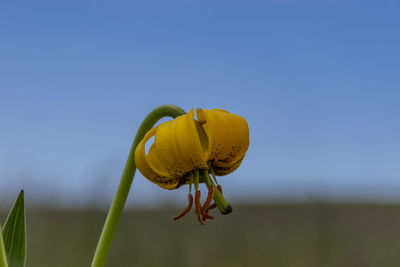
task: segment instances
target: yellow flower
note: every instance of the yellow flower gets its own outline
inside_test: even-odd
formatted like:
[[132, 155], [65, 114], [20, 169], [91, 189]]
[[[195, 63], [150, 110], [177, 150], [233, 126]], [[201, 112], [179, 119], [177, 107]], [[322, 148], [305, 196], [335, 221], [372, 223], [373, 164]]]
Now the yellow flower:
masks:
[[[174, 189], [184, 184], [192, 183], [191, 179], [194, 175], [194, 182], [197, 190], [197, 182], [205, 182], [208, 188], [214, 190], [215, 184], [209, 178], [208, 172], [220, 176], [228, 174], [238, 168], [244, 157], [249, 145], [249, 131], [247, 123], [245, 119], [241, 117], [220, 109], [209, 110], [197, 109], [197, 121], [194, 117], [194, 111], [192, 108], [187, 114], [178, 117], [171, 121], [165, 122], [150, 130], [144, 137], [137, 147], [135, 153], [135, 161], [138, 169], [147, 179], [165, 189]], [[145, 147], [146, 142], [155, 135], [153, 143], [146, 154]], [[201, 177], [197, 178], [200, 169], [201, 171]]]

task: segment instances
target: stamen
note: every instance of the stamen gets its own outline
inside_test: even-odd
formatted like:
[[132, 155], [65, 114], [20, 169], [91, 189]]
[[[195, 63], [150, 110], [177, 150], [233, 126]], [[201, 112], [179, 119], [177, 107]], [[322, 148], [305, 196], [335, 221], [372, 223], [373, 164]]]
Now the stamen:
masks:
[[209, 210], [213, 209], [217, 207], [216, 203], [213, 203], [213, 204], [209, 206], [208, 210]]
[[210, 206], [204, 211], [203, 216], [203, 221], [206, 221], [208, 219], [214, 219], [214, 217], [210, 215], [209, 216], [209, 211], [211, 206]]
[[203, 225], [205, 224], [203, 220], [201, 214], [202, 216], [201, 209], [202, 209], [200, 201], [201, 194], [199, 190], [196, 190], [195, 197], [195, 212], [199, 222], [201, 222], [199, 223]]
[[212, 177], [215, 183], [215, 184], [219, 186], [219, 184], [216, 178], [216, 175], [213, 169], [211, 167], [210, 172]]
[[193, 172], [190, 172], [188, 176], [189, 176], [189, 193], [191, 193], [193, 181]]
[[[228, 214], [232, 212], [232, 208], [230, 205], [223, 196], [219, 190], [223, 191], [221, 187], [220, 189], [215, 191], [214, 194], [214, 200], [217, 206], [221, 213], [225, 215]], [[207, 170], [202, 170], [204, 181], [207, 187], [210, 188], [211, 184], [212, 184], [215, 186], [217, 186], [211, 178]]]
[[189, 193], [188, 196], [188, 204], [186, 208], [179, 214], [175, 217], [172, 219], [177, 220], [181, 218], [185, 215], [190, 211], [193, 204], [193, 197], [191, 193]]
[[[205, 212], [206, 213], [208, 213], [208, 211], [217, 207], [216, 203], [214, 203], [208, 207]], [[222, 196], [223, 194], [221, 185], [218, 185], [217, 188], [218, 190], [221, 194]]]
[[203, 217], [205, 212], [208, 208], [209, 207], [214, 195], [214, 186], [212, 185], [211, 184], [209, 189], [207, 198], [203, 206], [201, 211], [203, 215]]
[[209, 212], [206, 212], [203, 217], [204, 222], [206, 219], [213, 219], [215, 218], [207, 213]]
[[199, 179], [199, 170], [195, 170], [194, 173], [194, 186], [196, 191], [198, 191], [199, 181], [200, 177]]

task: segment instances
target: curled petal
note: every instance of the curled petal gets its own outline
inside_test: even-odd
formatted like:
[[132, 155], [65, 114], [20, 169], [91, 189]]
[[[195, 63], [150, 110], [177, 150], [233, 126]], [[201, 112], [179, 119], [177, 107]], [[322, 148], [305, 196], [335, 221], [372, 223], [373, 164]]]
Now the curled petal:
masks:
[[226, 166], [225, 164], [221, 166], [217, 163], [213, 165], [213, 169], [216, 175], [221, 176], [223, 176], [231, 173], [237, 169], [240, 165], [244, 157], [243, 155], [243, 158], [237, 161], [233, 164]]
[[[171, 121], [167, 121], [152, 129], [139, 144], [135, 152], [135, 160], [138, 168], [143, 175], [151, 181], [166, 189], [174, 189], [181, 185], [180, 179], [187, 173], [193, 170], [200, 169], [207, 169], [208, 150], [208, 140], [199, 123], [194, 120], [194, 112], [192, 108], [188, 114], [180, 116]], [[148, 156], [145, 152], [145, 143], [155, 134], [154, 144], [149, 149]]]
[[177, 118], [172, 121], [165, 122], [158, 126], [153, 146], [154, 147], [154, 151], [162, 161], [165, 170], [172, 176], [182, 176], [188, 172], [197, 169], [202, 169], [207, 168], [208, 146], [207, 139], [200, 138], [198, 128], [201, 128], [194, 119], [194, 112], [192, 108], [187, 115], [177, 117]]
[[165, 189], [172, 189], [176, 188], [179, 183], [179, 179], [176, 178], [169, 175], [167, 171], [163, 168], [162, 164], [153, 157], [151, 161], [145, 151], [145, 144], [150, 138], [156, 134], [157, 126], [148, 132], [141, 141], [138, 145], [135, 152], [135, 162], [137, 167], [145, 178]]
[[208, 152], [209, 150], [208, 158], [212, 163], [217, 175], [223, 175], [231, 173], [237, 168], [238, 168], [249, 146], [249, 130], [248, 125], [245, 119], [241, 117], [220, 109], [210, 110], [197, 109], [197, 118], [208, 138]]

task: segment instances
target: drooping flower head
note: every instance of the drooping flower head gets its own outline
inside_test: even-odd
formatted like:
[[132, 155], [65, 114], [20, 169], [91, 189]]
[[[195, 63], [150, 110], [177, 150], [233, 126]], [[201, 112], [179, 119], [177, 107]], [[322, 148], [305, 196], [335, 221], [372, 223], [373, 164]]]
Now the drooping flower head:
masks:
[[[144, 137], [137, 147], [135, 153], [135, 161], [138, 169], [147, 179], [165, 189], [175, 189], [184, 184], [189, 184], [189, 205], [177, 218], [183, 216], [192, 206], [193, 198], [191, 194], [191, 184], [194, 183], [196, 191], [196, 213], [199, 220], [202, 225], [206, 219], [211, 217], [208, 213], [209, 209], [216, 206], [225, 214], [231, 212], [231, 207], [222, 196], [222, 190], [216, 180], [215, 175], [221, 176], [229, 174], [238, 168], [244, 157], [249, 145], [249, 130], [246, 120], [241, 117], [220, 109], [207, 110], [197, 109], [197, 121], [194, 117], [194, 110], [192, 109], [185, 115], [179, 116], [173, 120], [165, 122], [151, 129]], [[204, 182], [208, 188], [209, 192], [205, 205], [200, 206], [200, 192], [198, 188], [198, 182]], [[145, 143], [155, 135], [154, 142], [146, 154]], [[217, 205], [209, 205], [213, 196]], [[213, 179], [209, 178], [211, 172]], [[217, 187], [218, 191], [213, 189]]]

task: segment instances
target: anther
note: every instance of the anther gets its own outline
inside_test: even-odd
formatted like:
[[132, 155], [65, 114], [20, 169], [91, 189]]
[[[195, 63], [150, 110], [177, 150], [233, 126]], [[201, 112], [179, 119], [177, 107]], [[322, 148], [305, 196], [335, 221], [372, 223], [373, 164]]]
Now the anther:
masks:
[[212, 185], [211, 184], [209, 189], [207, 198], [203, 206], [201, 211], [203, 216], [204, 216], [206, 210], [208, 210], [208, 206], [209, 207], [214, 195], [214, 186]]
[[215, 218], [207, 213], [209, 212], [206, 212], [203, 217], [203, 220], [209, 219], [213, 219]]
[[201, 222], [199, 223], [203, 225], [205, 224], [203, 220], [201, 214], [202, 216], [201, 209], [202, 209], [200, 201], [201, 194], [199, 190], [196, 190], [195, 197], [195, 212], [199, 222]]
[[216, 203], [212, 203], [214, 204], [210, 205], [208, 209], [207, 210], [207, 211], [213, 209], [217, 207]]
[[187, 206], [180, 214], [173, 218], [175, 220], [177, 220], [181, 218], [185, 215], [190, 211], [193, 204], [193, 197], [189, 192], [188, 197], [188, 204]]
[[[209, 210], [214, 209], [217, 207], [216, 203], [214, 203], [208, 207], [205, 211], [207, 214]], [[221, 185], [218, 185], [217, 188], [218, 190], [221, 194], [222, 196], [223, 194]]]

